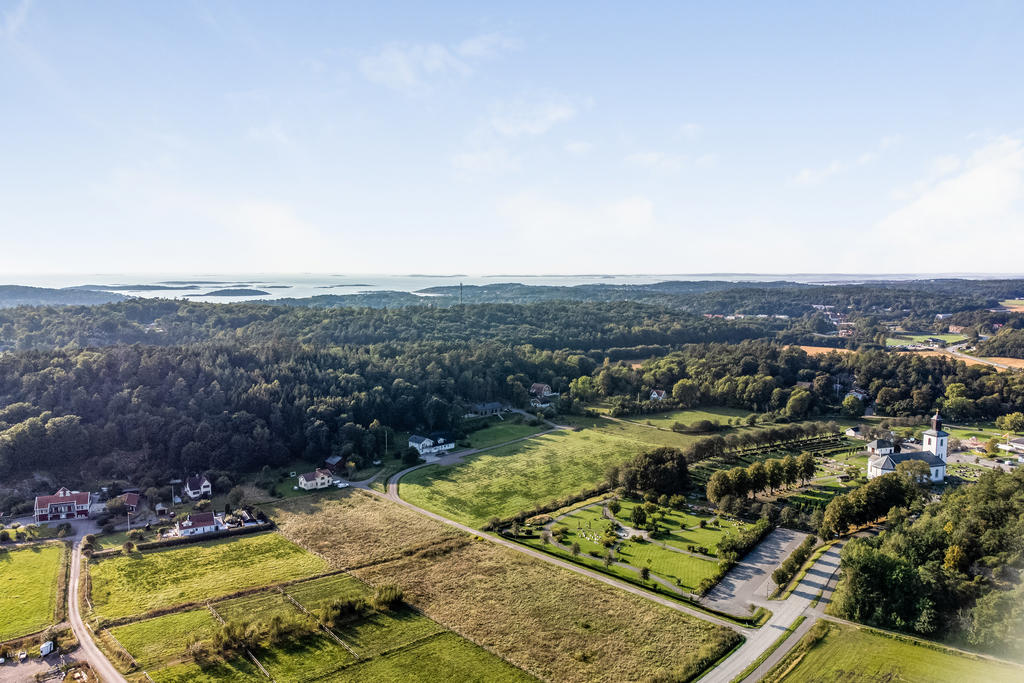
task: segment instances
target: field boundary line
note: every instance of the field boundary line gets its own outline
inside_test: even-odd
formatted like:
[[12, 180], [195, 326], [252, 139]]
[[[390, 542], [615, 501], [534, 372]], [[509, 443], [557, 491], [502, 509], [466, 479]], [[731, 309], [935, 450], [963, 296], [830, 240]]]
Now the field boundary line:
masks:
[[[276, 681], [273, 677], [258, 660], [248, 647], [246, 647], [245, 652], [262, 673], [270, 680], [276, 682]], [[222, 616], [216, 610], [211, 603], [207, 602], [207, 607], [211, 613], [222, 625], [226, 623]]]
[[315, 616], [281, 587], [278, 588], [281, 595], [288, 599], [293, 605], [303, 613], [316, 620], [321, 629], [334, 639], [337, 643], [343, 647], [358, 661], [361, 659], [360, 655], [334, 632], [334, 631], [326, 626], [319, 618]]

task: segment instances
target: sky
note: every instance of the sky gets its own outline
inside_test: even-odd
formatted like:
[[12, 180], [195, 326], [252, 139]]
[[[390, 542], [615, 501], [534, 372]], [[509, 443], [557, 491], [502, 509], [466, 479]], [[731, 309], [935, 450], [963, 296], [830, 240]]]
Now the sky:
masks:
[[699, 3], [544, 2], [177, 2], [0, 0], [0, 274], [109, 272], [552, 273], [855, 273], [1024, 272], [1024, 2]]

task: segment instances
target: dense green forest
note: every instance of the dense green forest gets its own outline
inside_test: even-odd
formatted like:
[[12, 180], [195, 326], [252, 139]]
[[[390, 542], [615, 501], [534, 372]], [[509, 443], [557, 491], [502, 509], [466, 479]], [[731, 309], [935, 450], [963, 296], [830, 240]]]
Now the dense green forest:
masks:
[[1024, 329], [1015, 329], [1007, 327], [997, 334], [980, 345], [979, 353], [989, 356], [1002, 357], [1024, 358]]
[[1008, 474], [997, 471], [984, 473], [977, 483], [945, 494], [939, 501], [926, 504], [917, 516], [902, 507], [888, 513], [889, 528], [879, 537], [849, 540], [842, 552], [842, 577], [833, 600], [837, 615], [871, 624], [960, 641], [996, 653], [1020, 658], [1024, 656], [1024, 587], [1019, 578], [1024, 565], [1024, 470]]

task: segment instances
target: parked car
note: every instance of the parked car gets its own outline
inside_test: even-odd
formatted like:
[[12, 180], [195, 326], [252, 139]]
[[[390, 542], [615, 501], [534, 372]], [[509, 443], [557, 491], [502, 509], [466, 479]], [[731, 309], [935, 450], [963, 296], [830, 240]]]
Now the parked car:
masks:
[[341, 489], [346, 488], [350, 485], [346, 482], [337, 482], [336, 486]]

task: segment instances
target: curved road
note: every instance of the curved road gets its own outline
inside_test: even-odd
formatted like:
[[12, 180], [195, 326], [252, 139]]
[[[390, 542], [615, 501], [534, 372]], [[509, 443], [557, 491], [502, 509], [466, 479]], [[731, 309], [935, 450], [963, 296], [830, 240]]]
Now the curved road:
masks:
[[81, 618], [79, 589], [81, 573], [81, 541], [79, 540], [73, 548], [71, 561], [68, 598], [68, 613], [73, 632], [78, 640], [83, 658], [88, 661], [94, 672], [104, 681], [111, 683], [128, 683], [125, 679], [93, 642], [90, 631]]

